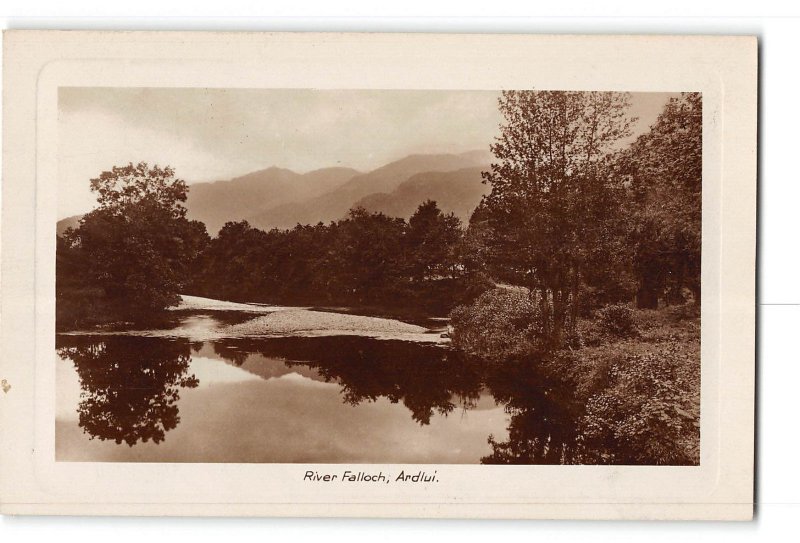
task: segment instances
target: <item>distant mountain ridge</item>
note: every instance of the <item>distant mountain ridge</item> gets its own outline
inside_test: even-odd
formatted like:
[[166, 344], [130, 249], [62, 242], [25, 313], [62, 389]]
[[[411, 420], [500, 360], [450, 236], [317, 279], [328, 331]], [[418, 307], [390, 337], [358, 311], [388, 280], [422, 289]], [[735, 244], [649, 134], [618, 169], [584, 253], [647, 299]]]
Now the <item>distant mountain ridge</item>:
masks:
[[371, 194], [359, 200], [354, 204], [372, 212], [381, 212], [390, 216], [408, 218], [413, 214], [421, 203], [428, 199], [436, 201], [439, 208], [445, 213], [452, 212], [466, 224], [484, 195], [488, 194], [490, 187], [482, 183], [482, 168], [474, 167], [447, 172], [427, 172], [414, 175], [402, 183], [393, 192]]
[[[252, 215], [246, 219], [253, 225], [262, 228], [290, 228], [298, 224], [314, 224], [320, 222], [324, 223], [343, 218], [354, 205], [365, 197], [375, 194], [390, 194], [413, 176], [428, 172], [450, 172], [468, 168], [485, 167], [489, 161], [488, 153], [474, 151], [460, 154], [411, 155], [367, 173], [356, 176], [337, 188], [317, 197], [304, 201], [278, 205]], [[427, 198], [422, 194], [422, 200], [417, 205]]]
[[272, 167], [229, 180], [206, 183], [190, 184], [186, 206], [188, 210], [187, 217], [204, 222], [210, 234], [215, 235], [225, 222], [243, 220], [267, 205], [271, 206], [309, 199], [329, 191], [343, 184], [360, 172], [353, 169], [340, 167], [319, 169], [305, 174], [299, 174], [287, 169]]
[[[484, 151], [471, 151], [458, 154], [414, 154], [392, 162], [366, 173], [343, 167], [324, 168], [301, 174], [284, 168], [272, 167], [227, 180], [190, 184], [186, 203], [188, 219], [203, 221], [212, 238], [226, 222], [246, 220], [255, 227], [267, 230], [274, 228], [291, 228], [298, 224], [325, 223], [343, 218], [352, 207], [361, 206], [368, 210], [406, 218], [426, 199], [436, 200], [443, 212], [453, 212], [465, 222], [488, 188], [481, 183], [480, 172], [488, 166], [492, 155]], [[57, 221], [57, 232], [60, 236], [69, 227], [77, 227], [82, 214]]]
[[58, 236], [63, 235], [65, 231], [69, 228], [77, 228], [81, 219], [84, 215], [81, 214], [72, 216], [59, 220], [57, 223], [56, 231]]

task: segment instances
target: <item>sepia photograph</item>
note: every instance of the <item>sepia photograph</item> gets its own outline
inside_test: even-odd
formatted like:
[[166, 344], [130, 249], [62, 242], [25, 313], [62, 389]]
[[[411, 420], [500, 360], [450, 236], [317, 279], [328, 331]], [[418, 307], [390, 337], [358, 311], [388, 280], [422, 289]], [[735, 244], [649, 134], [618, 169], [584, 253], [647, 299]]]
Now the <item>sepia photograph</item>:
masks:
[[58, 89], [55, 387], [55, 460], [60, 462], [482, 464], [697, 466], [700, 462], [701, 221], [703, 174], [703, 94], [694, 91], [654, 92], [520, 88], [511, 90], [437, 90], [64, 87]]
[[45, 514], [544, 519], [752, 519], [754, 447], [757, 40], [751, 36], [570, 35], [419, 33], [13, 31], [4, 34], [2, 281], [0, 285], [0, 510], [4, 514]]

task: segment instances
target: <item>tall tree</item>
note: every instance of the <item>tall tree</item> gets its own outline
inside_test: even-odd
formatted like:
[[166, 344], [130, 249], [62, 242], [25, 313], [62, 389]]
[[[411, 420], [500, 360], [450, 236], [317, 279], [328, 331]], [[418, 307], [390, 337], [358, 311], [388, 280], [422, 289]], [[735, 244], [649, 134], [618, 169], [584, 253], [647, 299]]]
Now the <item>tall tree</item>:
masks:
[[500, 135], [490, 148], [497, 159], [483, 178], [493, 187], [484, 202], [489, 223], [494, 231], [492, 255], [495, 269], [504, 270], [504, 279], [527, 286], [540, 305], [548, 335], [556, 345], [563, 342], [565, 329], [574, 327], [577, 318], [578, 298], [585, 269], [595, 244], [603, 239], [604, 219], [614, 204], [609, 195], [610, 181], [606, 175], [605, 161], [621, 139], [630, 135], [629, 96], [623, 93], [544, 91], [504, 91], [499, 99], [499, 107], [505, 121], [500, 128]]
[[208, 236], [202, 223], [187, 220], [185, 203], [187, 187], [184, 181], [176, 179], [172, 168], [150, 167], [145, 163], [114, 168], [91, 180], [91, 189], [97, 196], [99, 207], [82, 218], [78, 228], [65, 233], [66, 249], [73, 252], [72, 262], [79, 261], [81, 265], [73, 271], [79, 275], [78, 282], [101, 290], [103, 300], [115, 316], [127, 318], [143, 317], [177, 303], [178, 293], [188, 282], [198, 257], [208, 242]]

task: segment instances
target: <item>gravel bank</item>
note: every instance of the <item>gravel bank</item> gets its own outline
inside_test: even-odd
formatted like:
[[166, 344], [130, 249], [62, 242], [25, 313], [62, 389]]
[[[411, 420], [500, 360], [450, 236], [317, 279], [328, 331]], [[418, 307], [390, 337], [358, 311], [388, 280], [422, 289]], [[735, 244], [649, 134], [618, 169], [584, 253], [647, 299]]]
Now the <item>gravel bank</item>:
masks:
[[423, 327], [391, 319], [338, 313], [331, 313], [300, 309], [290, 309], [261, 316], [245, 322], [223, 328], [220, 333], [228, 337], [251, 336], [274, 336], [297, 335], [302, 336], [335, 335], [359, 335], [373, 337], [380, 339], [398, 339], [441, 343], [447, 341], [438, 333], [431, 333]]
[[188, 295], [180, 295], [181, 301], [178, 306], [173, 307], [168, 309], [175, 311], [234, 311], [254, 313], [270, 313], [290, 309], [296, 309], [283, 306], [276, 306], [233, 302]]
[[[68, 332], [67, 335], [118, 335], [185, 338], [195, 341], [206, 341], [225, 338], [262, 337], [284, 337], [288, 336], [307, 337], [343, 335], [355, 335], [387, 340], [397, 340], [444, 344], [449, 343], [449, 338], [443, 336], [444, 330], [430, 330], [424, 327], [393, 319], [313, 310], [294, 307], [261, 305], [231, 302], [193, 296], [182, 295], [182, 302], [171, 310], [198, 312], [181, 318], [179, 323], [167, 329], [133, 330], [89, 330]], [[236, 324], [225, 324], [211, 314], [204, 313], [214, 311], [232, 311], [252, 314], [252, 319]]]

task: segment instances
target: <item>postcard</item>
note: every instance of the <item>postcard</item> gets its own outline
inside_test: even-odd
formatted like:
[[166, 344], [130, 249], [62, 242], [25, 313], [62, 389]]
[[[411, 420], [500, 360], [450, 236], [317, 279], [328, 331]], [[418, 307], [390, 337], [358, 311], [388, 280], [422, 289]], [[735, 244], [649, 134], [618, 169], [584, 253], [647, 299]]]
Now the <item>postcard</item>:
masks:
[[747, 36], [548, 36], [544, 35], [6, 31], [4, 38], [2, 269], [0, 505], [4, 514], [59, 514], [750, 520], [753, 514], [757, 41]]

